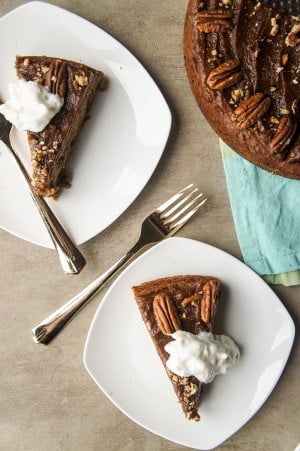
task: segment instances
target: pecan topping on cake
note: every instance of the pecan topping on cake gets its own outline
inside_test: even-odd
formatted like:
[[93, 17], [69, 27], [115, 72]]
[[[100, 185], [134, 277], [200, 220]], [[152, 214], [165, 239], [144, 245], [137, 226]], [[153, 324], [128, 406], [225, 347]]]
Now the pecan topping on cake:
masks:
[[240, 61], [235, 59], [227, 61], [211, 71], [207, 78], [207, 84], [211, 90], [221, 90], [229, 87], [240, 81], [243, 75], [240, 69]]
[[[95, 95], [97, 87], [102, 83], [103, 77], [102, 72], [77, 62], [44, 56], [23, 56], [17, 55], [15, 64], [17, 76], [27, 81], [37, 81], [47, 87], [51, 93], [57, 94], [65, 100], [59, 111], [42, 131], [38, 132], [27, 131], [27, 135], [30, 148], [33, 169], [32, 184], [37, 194], [43, 196], [57, 197], [63, 187], [70, 186], [65, 170], [73, 143], [82, 126], [89, 107]], [[71, 82], [78, 73], [88, 77], [88, 82], [84, 89], [74, 89]], [[86, 83], [83, 76], [82, 83]]]
[[266, 113], [270, 106], [271, 102], [270, 98], [265, 96], [263, 93], [256, 93], [249, 98], [244, 101], [236, 108], [231, 116], [232, 121], [237, 121], [240, 129], [244, 130], [248, 128], [254, 124]]
[[52, 93], [57, 94], [61, 97], [65, 96], [67, 81], [67, 66], [65, 62], [58, 59], [57, 59], [52, 62], [51, 63], [48, 71], [47, 72], [45, 80], [45, 84]]
[[217, 286], [215, 282], [213, 280], [209, 280], [203, 287], [203, 296], [201, 302], [201, 320], [205, 322], [206, 323], [210, 323], [214, 314], [214, 303], [213, 301], [215, 298], [217, 290]]
[[185, 307], [190, 303], [196, 302], [202, 299], [203, 293], [202, 291], [191, 296], [184, 298], [181, 303], [182, 307]]
[[211, 10], [198, 12], [195, 16], [195, 24], [200, 32], [209, 33], [211, 32], [220, 33], [230, 30], [232, 25], [230, 20], [233, 14], [229, 11], [220, 9], [213, 9]]
[[170, 298], [165, 294], [157, 294], [153, 301], [153, 310], [156, 322], [161, 331], [164, 335], [168, 335], [172, 333], [181, 328], [180, 320], [176, 310], [174, 304]]
[[[189, 80], [197, 102], [208, 122], [225, 143], [247, 160], [268, 171], [290, 178], [300, 179], [300, 166], [298, 146], [300, 142], [300, 51], [300, 18], [271, 8], [267, 1], [248, 0], [212, 1], [189, 0], [185, 22], [184, 39], [184, 58]], [[281, 123], [278, 129], [279, 122], [282, 117], [286, 117]], [[294, 124], [298, 124], [296, 132]]]
[[273, 153], [282, 153], [291, 142], [297, 130], [297, 125], [289, 116], [285, 116], [280, 119], [278, 127], [276, 132], [270, 144], [270, 148]]

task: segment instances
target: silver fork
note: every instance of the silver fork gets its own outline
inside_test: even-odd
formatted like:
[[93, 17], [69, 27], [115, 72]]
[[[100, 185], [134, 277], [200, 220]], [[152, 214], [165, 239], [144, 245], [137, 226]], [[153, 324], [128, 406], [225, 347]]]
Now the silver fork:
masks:
[[30, 179], [19, 157], [11, 145], [10, 136], [12, 125], [0, 112], [0, 139], [6, 146], [14, 158], [16, 163], [26, 182], [33, 200], [49, 234], [55, 247], [62, 267], [65, 273], [72, 274], [78, 274], [84, 266], [86, 262], [85, 259], [61, 225], [44, 199], [35, 193], [32, 187]]
[[111, 277], [119, 270], [140, 250], [146, 250], [150, 245], [172, 236], [180, 230], [183, 226], [198, 210], [207, 200], [202, 198], [203, 194], [198, 191], [200, 190], [191, 184], [180, 191], [159, 207], [144, 220], [141, 227], [140, 238], [134, 246], [104, 273], [68, 302], [32, 329], [33, 338], [36, 343], [48, 344], [60, 331], [78, 312], [82, 307], [88, 303]]

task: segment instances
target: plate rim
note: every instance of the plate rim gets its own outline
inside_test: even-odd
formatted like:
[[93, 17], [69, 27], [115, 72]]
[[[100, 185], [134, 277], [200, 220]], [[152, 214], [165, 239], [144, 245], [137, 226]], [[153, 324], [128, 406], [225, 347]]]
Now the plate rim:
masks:
[[285, 369], [294, 345], [295, 335], [295, 324], [289, 312], [277, 295], [265, 281], [251, 268], [238, 258], [219, 248], [201, 241], [189, 238], [181, 237], [170, 237], [156, 244], [133, 260], [118, 276], [113, 282], [106, 292], [97, 308], [89, 327], [85, 342], [83, 354], [83, 364], [87, 372], [98, 387], [113, 404], [125, 415], [141, 427], [149, 431], [154, 434], [174, 443], [189, 447], [192, 444], [186, 444], [184, 441], [174, 440], [167, 436], [154, 430], [150, 427], [145, 425], [142, 421], [134, 417], [121, 406], [118, 403], [99, 382], [94, 375], [88, 359], [89, 345], [95, 325], [103, 307], [108, 301], [111, 294], [121, 278], [137, 264], [140, 259], [144, 258], [156, 248], [164, 246], [168, 242], [189, 242], [197, 245], [199, 244], [209, 249], [211, 248], [218, 251], [244, 267], [249, 273], [260, 281], [271, 294], [274, 300], [275, 304], [281, 308], [284, 315], [289, 324], [290, 338], [288, 349], [282, 360], [282, 366], [277, 376], [273, 380], [273, 382], [265, 393], [257, 407], [249, 414], [245, 418], [241, 424], [228, 435], [224, 438], [215, 442], [213, 446], [201, 448], [203, 450], [210, 450], [222, 444], [244, 427], [256, 414], [263, 406], [272, 393], [279, 381]]
[[[146, 82], [151, 84], [151, 89], [155, 91], [160, 103], [160, 111], [163, 111], [165, 125], [163, 130], [161, 142], [157, 148], [157, 155], [152, 159], [150, 168], [145, 174], [140, 184], [128, 198], [124, 204], [125, 206], [118, 209], [111, 214], [109, 220], [101, 227], [94, 227], [93, 232], [82, 238], [72, 239], [78, 245], [84, 244], [104, 231], [123, 215], [142, 192], [155, 172], [159, 164], [166, 147], [171, 134], [173, 119], [172, 111], [163, 93], [157, 83], [148, 70], [140, 61], [131, 50], [128, 49], [125, 45], [104, 29], [87, 19], [61, 6], [37, 0], [33, 0], [17, 6], [0, 17], [0, 29], [3, 22], [7, 20], [13, 20], [13, 16], [18, 12], [34, 10], [36, 7], [40, 8], [39, 14], [50, 10], [52, 14], [58, 12], [66, 16], [78, 21], [86, 26], [93, 28], [93, 30], [104, 34], [109, 39], [118, 46], [121, 51], [130, 56], [137, 68], [141, 69]], [[11, 226], [6, 224], [0, 224], [0, 228], [14, 236], [33, 244], [54, 250], [54, 246], [49, 237], [39, 236], [35, 240], [35, 237], [24, 236], [20, 230], [11, 230]], [[68, 231], [69, 226], [66, 214], [64, 218], [67, 222], [65, 227]], [[41, 220], [41, 228], [44, 226]]]

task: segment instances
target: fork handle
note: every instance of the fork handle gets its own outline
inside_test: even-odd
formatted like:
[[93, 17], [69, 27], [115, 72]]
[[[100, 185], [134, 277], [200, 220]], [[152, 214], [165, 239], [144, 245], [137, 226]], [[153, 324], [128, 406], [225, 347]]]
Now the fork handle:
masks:
[[32, 187], [30, 179], [20, 159], [12, 147], [13, 146], [9, 146], [12, 154], [28, 186], [32, 198], [42, 219], [55, 247], [62, 267], [65, 273], [70, 274], [78, 274], [85, 265], [86, 261], [83, 256], [61, 225], [44, 199], [35, 193]]
[[138, 251], [144, 247], [144, 244], [140, 239], [133, 247], [105, 272], [74, 297], [39, 324], [34, 328], [32, 330], [33, 340], [37, 343], [48, 344], [61, 330], [97, 293], [111, 278], [114, 274], [126, 264], [130, 258], [134, 256]]
[[67, 274], [78, 274], [82, 270], [86, 263], [86, 261], [84, 257], [63, 228], [43, 198], [38, 196], [31, 190], [30, 192], [32, 199], [33, 199], [42, 218], [46, 228], [51, 238], [57, 252], [63, 271]]

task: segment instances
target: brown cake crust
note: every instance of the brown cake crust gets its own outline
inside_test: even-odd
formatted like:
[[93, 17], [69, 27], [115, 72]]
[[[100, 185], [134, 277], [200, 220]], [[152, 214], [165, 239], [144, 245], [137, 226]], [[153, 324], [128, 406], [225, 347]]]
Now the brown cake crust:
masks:
[[39, 133], [28, 131], [28, 139], [33, 167], [32, 184], [37, 194], [44, 196], [58, 197], [60, 189], [68, 184], [64, 170], [69, 155], [71, 151], [73, 142], [79, 132], [97, 88], [103, 80], [103, 73], [86, 65], [62, 59], [44, 56], [17, 56], [15, 64], [17, 76], [28, 81], [35, 81], [48, 87], [51, 92], [58, 94], [64, 98], [64, 103], [60, 111], [55, 115], [47, 126]]
[[184, 33], [184, 52], [186, 68], [191, 87], [198, 104], [209, 123], [223, 140], [243, 157], [260, 167], [286, 177], [300, 179], [300, 134], [299, 130], [300, 114], [300, 38], [300, 23], [299, 19], [274, 10], [254, 0], [210, 1], [190, 0], [188, 5]]
[[170, 334], [179, 329], [197, 334], [201, 331], [211, 331], [217, 303], [220, 293], [220, 284], [217, 278], [206, 276], [192, 275], [167, 277], [146, 282], [132, 288], [133, 293], [142, 317], [164, 366], [184, 412], [187, 418], [197, 421], [201, 418], [198, 413], [202, 383], [195, 377], [180, 377], [168, 369], [166, 365], [169, 355], [164, 348], [166, 344], [172, 340]]

